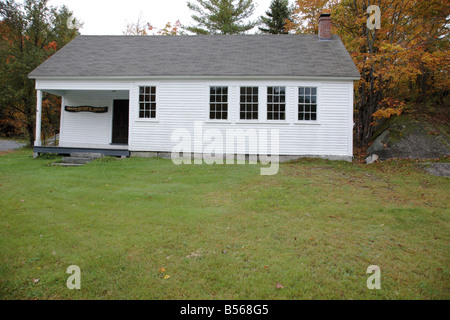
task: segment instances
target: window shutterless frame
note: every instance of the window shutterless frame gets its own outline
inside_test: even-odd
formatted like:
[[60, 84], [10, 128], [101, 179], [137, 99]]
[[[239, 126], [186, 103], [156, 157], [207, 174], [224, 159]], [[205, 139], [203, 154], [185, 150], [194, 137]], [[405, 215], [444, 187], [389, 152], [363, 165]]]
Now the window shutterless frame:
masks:
[[318, 105], [317, 96], [317, 87], [298, 87], [298, 100], [297, 121], [317, 121], [317, 103]]
[[286, 122], [288, 113], [287, 110], [287, 86], [268, 86], [267, 89], [267, 122], [277, 121], [280, 122]]
[[212, 85], [208, 87], [208, 108], [207, 121], [220, 122], [228, 122], [230, 119], [230, 95], [231, 91], [229, 86], [225, 85]]
[[239, 97], [239, 104], [238, 121], [258, 121], [259, 117], [259, 86], [241, 86], [238, 91]]
[[139, 89], [139, 119], [156, 119], [156, 86], [148, 86], [144, 87], [140, 86]]
[[295, 88], [296, 102], [295, 106], [294, 123], [297, 124], [320, 124], [321, 99], [320, 95], [321, 91], [321, 86], [317, 84], [306, 84], [304, 85], [300, 85]]
[[159, 100], [159, 84], [155, 82], [144, 82], [140, 83], [135, 83], [134, 92], [133, 103], [130, 99], [130, 109], [133, 104], [134, 112], [134, 121], [153, 122], [158, 122], [159, 108], [160, 105]]

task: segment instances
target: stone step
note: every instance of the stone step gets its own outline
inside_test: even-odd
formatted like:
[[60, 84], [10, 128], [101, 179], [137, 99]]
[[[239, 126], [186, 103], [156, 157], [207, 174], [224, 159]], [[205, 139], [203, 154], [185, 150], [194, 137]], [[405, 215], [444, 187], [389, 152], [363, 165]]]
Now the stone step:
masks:
[[80, 152], [73, 152], [75, 153], [70, 153], [70, 157], [81, 158], [86, 158], [95, 159], [103, 157], [104, 155], [100, 153], [96, 153]]
[[75, 167], [82, 166], [83, 164], [67, 163], [52, 163], [52, 166], [68, 167]]
[[91, 158], [77, 157], [65, 157], [63, 158], [62, 159], [63, 163], [78, 164], [85, 164], [90, 162], [94, 160], [95, 160], [95, 158]]

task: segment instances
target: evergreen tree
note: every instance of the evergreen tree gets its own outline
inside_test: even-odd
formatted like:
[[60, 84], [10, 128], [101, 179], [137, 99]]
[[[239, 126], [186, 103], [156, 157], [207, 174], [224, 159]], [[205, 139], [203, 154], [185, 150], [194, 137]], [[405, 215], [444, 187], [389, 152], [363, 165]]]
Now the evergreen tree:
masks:
[[259, 27], [259, 30], [264, 33], [273, 34], [286, 34], [288, 33], [285, 28], [286, 24], [286, 20], [290, 19], [292, 10], [289, 7], [288, 0], [273, 0], [270, 6], [270, 10], [266, 11], [267, 17], [261, 16], [261, 22], [268, 27]]
[[190, 2], [186, 5], [195, 13], [191, 17], [198, 23], [197, 26], [191, 26], [185, 27], [186, 30], [197, 34], [241, 34], [253, 28], [257, 23], [257, 21], [251, 21], [243, 22], [253, 14], [255, 7], [252, 0], [197, 0], [197, 4]]

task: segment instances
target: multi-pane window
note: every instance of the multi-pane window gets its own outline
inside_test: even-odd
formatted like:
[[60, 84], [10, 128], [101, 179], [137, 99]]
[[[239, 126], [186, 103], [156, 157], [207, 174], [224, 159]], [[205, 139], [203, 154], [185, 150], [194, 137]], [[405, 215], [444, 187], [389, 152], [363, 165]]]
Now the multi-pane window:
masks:
[[143, 87], [139, 87], [139, 118], [156, 118], [156, 87], [154, 86], [147, 86]]
[[240, 120], [258, 120], [258, 87], [240, 87]]
[[298, 121], [309, 120], [317, 120], [317, 88], [313, 87], [299, 87], [298, 96]]
[[210, 120], [224, 120], [228, 119], [228, 87], [215, 86], [210, 88]]
[[285, 120], [286, 116], [286, 87], [267, 87], [267, 120]]

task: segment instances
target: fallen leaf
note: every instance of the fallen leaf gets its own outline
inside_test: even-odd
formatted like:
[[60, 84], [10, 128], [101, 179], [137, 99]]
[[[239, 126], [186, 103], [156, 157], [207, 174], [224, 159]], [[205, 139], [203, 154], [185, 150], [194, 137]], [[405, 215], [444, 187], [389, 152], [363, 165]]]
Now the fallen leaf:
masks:
[[281, 284], [277, 283], [276, 286], [277, 289], [281, 289], [285, 287]]
[[162, 273], [166, 272], [166, 269], [163, 267], [161, 267], [158, 271]]
[[34, 279], [33, 280], [34, 283], [37, 283], [41, 280], [36, 278]]
[[165, 275], [163, 279], [166, 280], [170, 278], [172, 276], [168, 275]]

